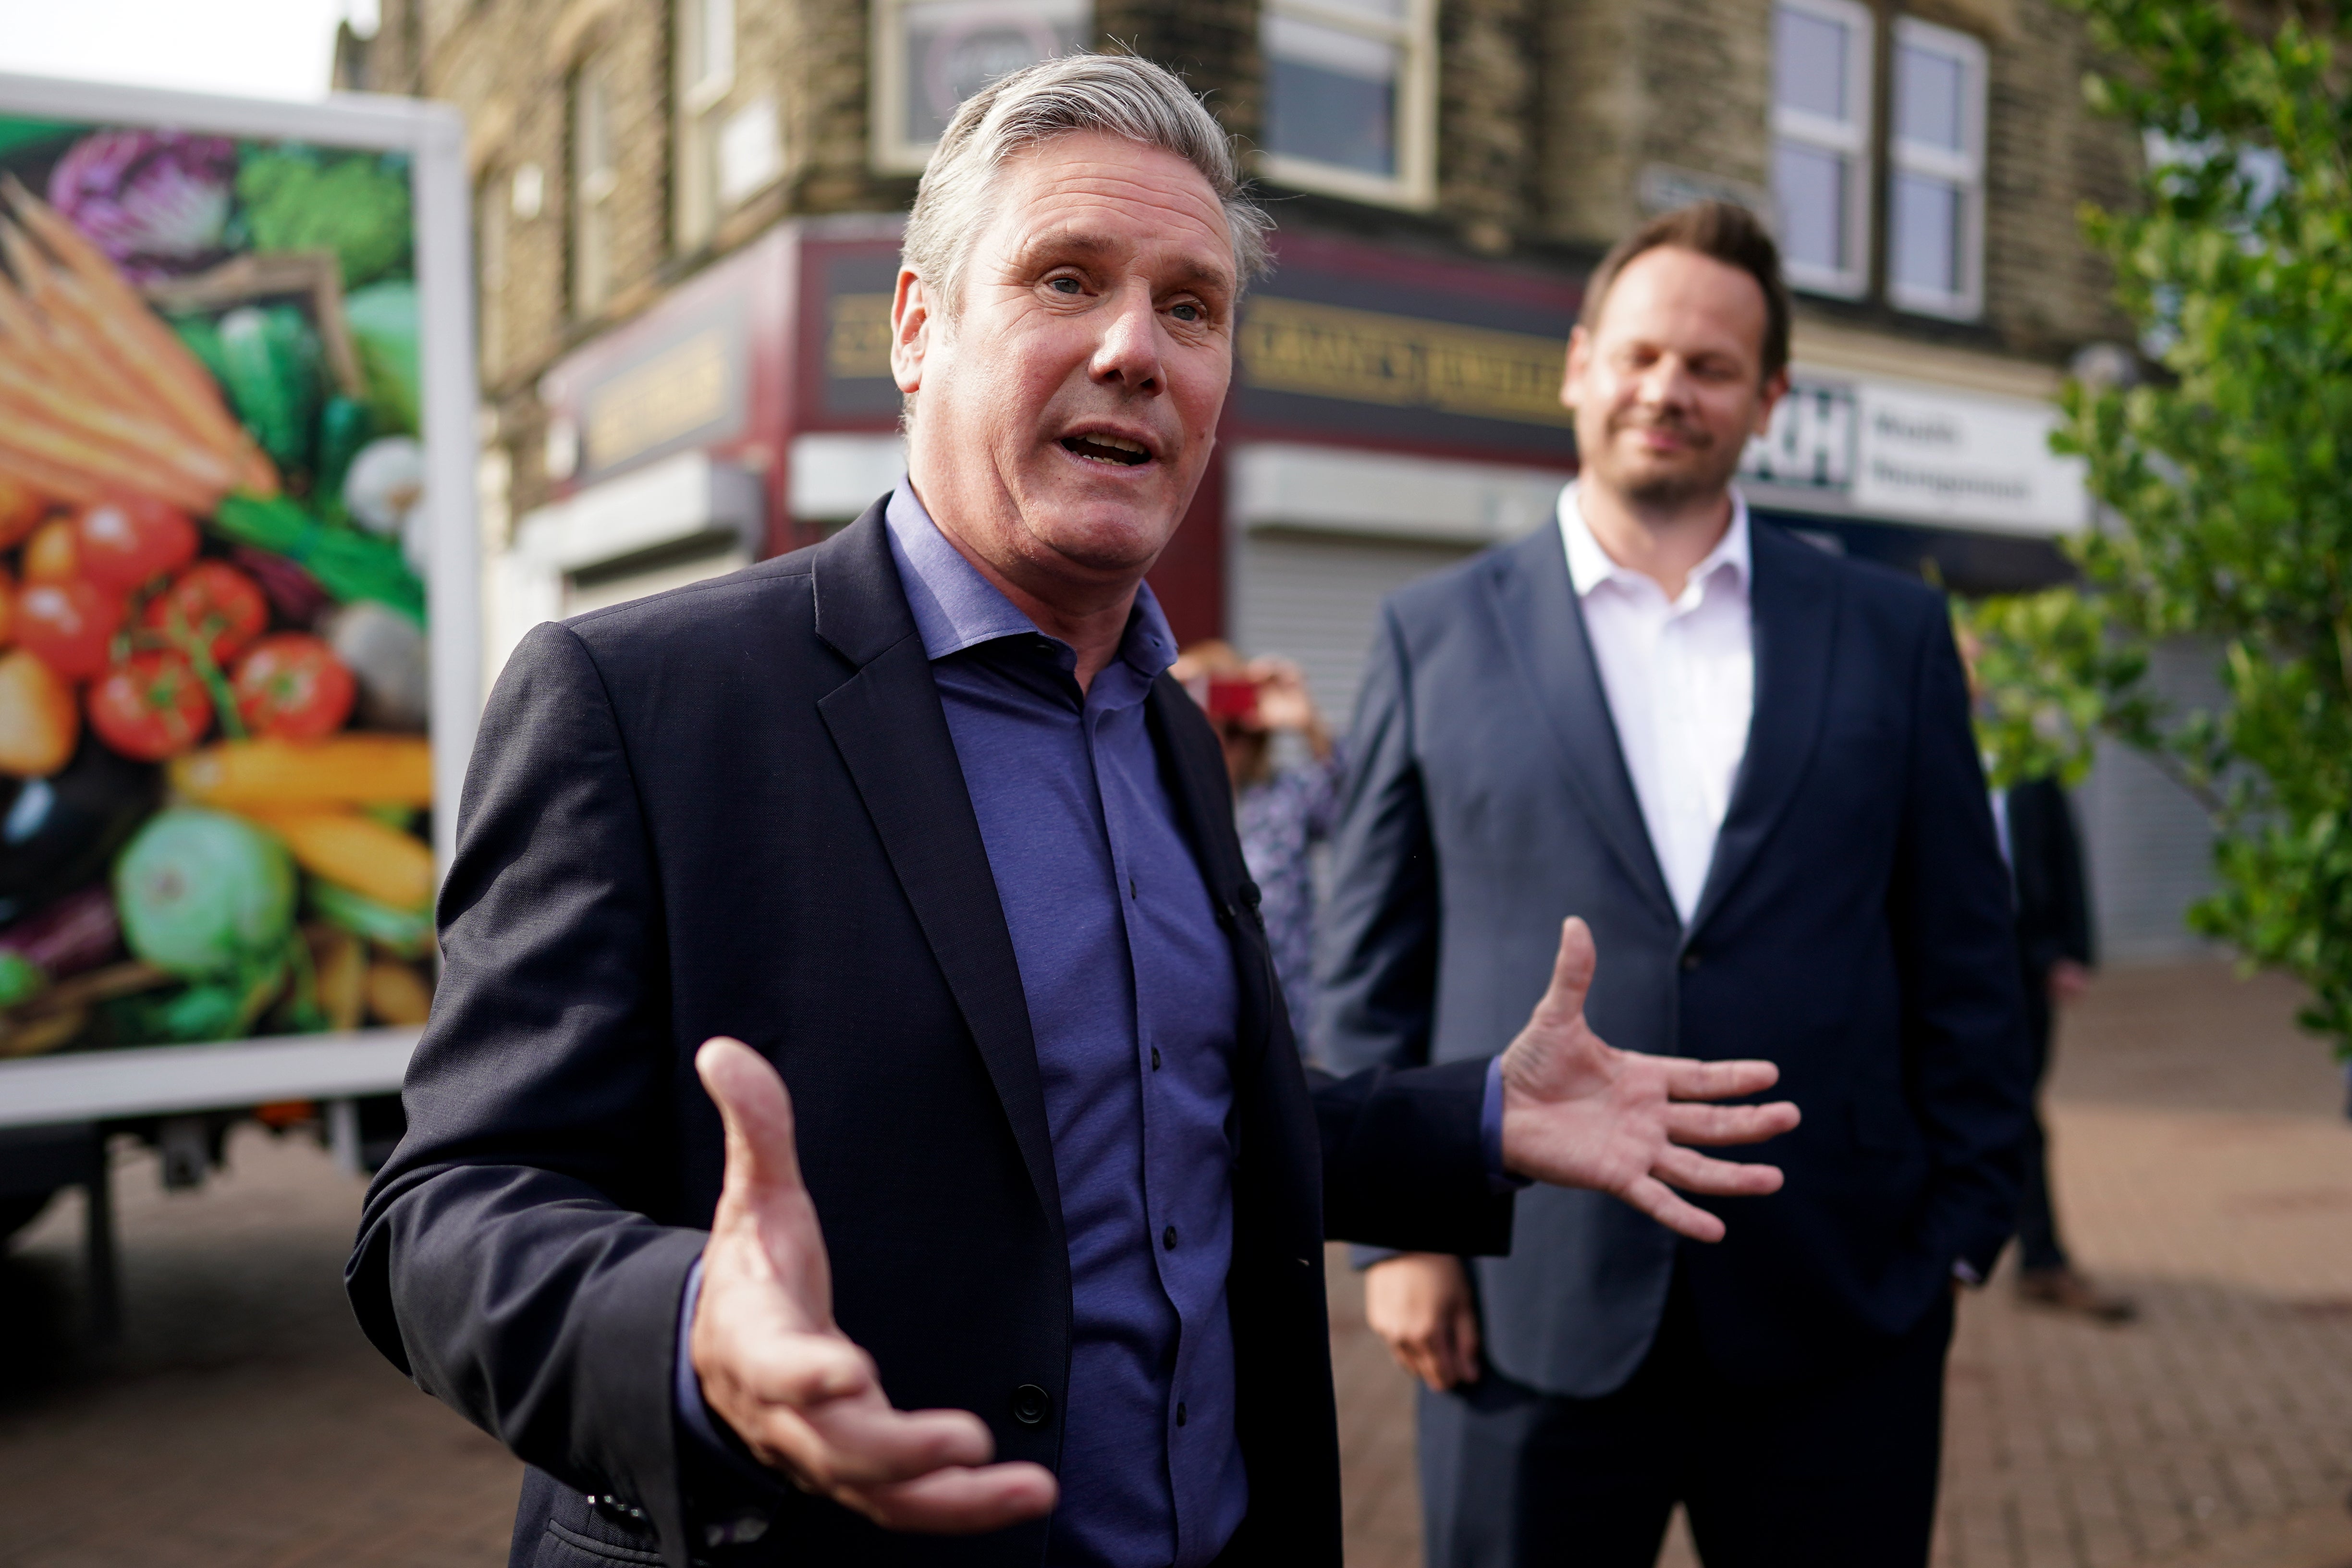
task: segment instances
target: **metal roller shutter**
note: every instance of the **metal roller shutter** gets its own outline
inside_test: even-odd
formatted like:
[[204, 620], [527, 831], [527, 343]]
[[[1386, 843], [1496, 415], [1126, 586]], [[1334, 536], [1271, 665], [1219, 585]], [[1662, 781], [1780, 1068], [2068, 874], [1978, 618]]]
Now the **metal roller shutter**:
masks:
[[1303, 668], [1314, 697], [1335, 731], [1345, 731], [1351, 716], [1381, 600], [1405, 584], [1475, 554], [1475, 546], [1359, 538], [1319, 531], [1263, 529], [1244, 535], [1236, 552], [1233, 580], [1233, 640], [1246, 655], [1288, 657]]

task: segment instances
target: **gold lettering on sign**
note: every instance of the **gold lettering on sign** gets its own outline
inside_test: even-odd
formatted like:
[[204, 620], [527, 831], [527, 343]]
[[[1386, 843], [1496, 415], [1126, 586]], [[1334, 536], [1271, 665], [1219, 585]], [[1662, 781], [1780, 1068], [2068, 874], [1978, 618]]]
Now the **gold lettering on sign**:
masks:
[[1561, 426], [1572, 424], [1558, 399], [1564, 368], [1565, 342], [1543, 336], [1476, 328], [1275, 297], [1260, 297], [1248, 303], [1238, 346], [1245, 384], [1268, 390]]
[[585, 423], [589, 460], [595, 468], [606, 468], [719, 419], [729, 411], [730, 362], [722, 331], [715, 328], [701, 332], [616, 377], [588, 395]]
[[855, 379], [888, 377], [891, 374], [891, 294], [837, 294], [829, 300], [827, 372], [834, 378]]

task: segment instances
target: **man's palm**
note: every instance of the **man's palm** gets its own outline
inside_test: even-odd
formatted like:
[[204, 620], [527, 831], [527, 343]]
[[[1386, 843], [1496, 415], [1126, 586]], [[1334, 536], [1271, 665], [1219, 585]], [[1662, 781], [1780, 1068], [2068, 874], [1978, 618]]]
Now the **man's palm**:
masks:
[[1603, 1043], [1585, 1021], [1584, 1004], [1595, 967], [1595, 945], [1582, 919], [1566, 921], [1551, 984], [1502, 1060], [1504, 1166], [1515, 1173], [1544, 1182], [1611, 1193], [1684, 1235], [1708, 1242], [1721, 1239], [1724, 1222], [1677, 1195], [1668, 1184], [1714, 1195], [1755, 1195], [1778, 1191], [1783, 1177], [1777, 1167], [1715, 1160], [1688, 1146], [1750, 1143], [1790, 1131], [1799, 1122], [1798, 1108], [1786, 1101], [1759, 1106], [1725, 1106], [1699, 1103], [1758, 1093], [1777, 1082], [1778, 1069], [1768, 1061], [1701, 1061], [1617, 1050]]
[[994, 1530], [1049, 1511], [1056, 1497], [1056, 1481], [1044, 1467], [1024, 1463], [989, 1464], [993, 1444], [983, 1424], [967, 1411], [899, 1412], [889, 1405], [871, 1359], [833, 1322], [828, 1260], [818, 1217], [798, 1169], [789, 1095], [774, 1068], [740, 1042], [720, 1037], [704, 1044], [697, 1068], [723, 1119], [726, 1142], [725, 1181], [703, 1259], [702, 1284], [689, 1333], [690, 1354], [706, 1402], [766, 1465], [892, 1529], [957, 1533]]

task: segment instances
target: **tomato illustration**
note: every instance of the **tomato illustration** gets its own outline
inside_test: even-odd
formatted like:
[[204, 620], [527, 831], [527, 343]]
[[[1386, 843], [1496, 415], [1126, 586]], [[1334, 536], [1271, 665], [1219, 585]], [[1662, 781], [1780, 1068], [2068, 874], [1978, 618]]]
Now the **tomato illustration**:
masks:
[[92, 684], [88, 696], [88, 714], [94, 731], [116, 752], [137, 761], [156, 763], [188, 751], [205, 735], [213, 718], [213, 700], [185, 656], [173, 649], [137, 654]]
[[83, 579], [29, 582], [17, 596], [16, 641], [65, 679], [77, 680], [102, 673], [110, 663], [110, 641], [125, 617], [126, 607], [121, 598]]
[[80, 574], [101, 587], [125, 593], [163, 574], [178, 570], [195, 558], [199, 542], [195, 526], [186, 516], [172, 507], [148, 498], [127, 498], [87, 506], [74, 518]]
[[237, 663], [233, 681], [238, 710], [247, 725], [258, 734], [296, 741], [320, 739], [341, 728], [351, 713], [356, 692], [355, 679], [323, 639], [302, 633], [281, 633], [264, 637], [253, 644]]
[[205, 641], [215, 662], [225, 665], [267, 627], [268, 614], [267, 601], [249, 575], [216, 561], [199, 561], [149, 603], [145, 616], [146, 626], [172, 637], [191, 635]]

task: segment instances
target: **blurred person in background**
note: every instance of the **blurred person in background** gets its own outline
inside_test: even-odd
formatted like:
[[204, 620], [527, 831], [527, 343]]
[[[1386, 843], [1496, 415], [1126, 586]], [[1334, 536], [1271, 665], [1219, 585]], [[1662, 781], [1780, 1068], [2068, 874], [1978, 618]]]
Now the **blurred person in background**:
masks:
[[2055, 1014], [2085, 994], [2094, 960], [2094, 935], [2080, 841], [2067, 794], [2057, 779], [2045, 776], [2020, 783], [1992, 795], [1997, 824], [2016, 892], [2015, 922], [2036, 1098], [2024, 1159], [2018, 1225], [2020, 1251], [2019, 1294], [2026, 1300], [2112, 1322], [2129, 1321], [2137, 1313], [2131, 1300], [2102, 1289], [2075, 1268], [2059, 1236], [2047, 1166], [2047, 1137], [2038, 1099], [2052, 1061]]
[[1779, 1194], [1714, 1207], [1733, 1220], [1724, 1247], [1695, 1249], [1655, 1223], [1565, 1191], [1522, 1194], [1509, 1257], [1381, 1256], [1365, 1274], [1366, 1318], [1418, 1377], [1426, 1557], [1433, 1568], [1647, 1568], [1679, 1501], [1708, 1568], [1916, 1568], [1927, 1561], [1955, 1286], [1982, 1280], [2011, 1235], [2031, 1085], [2010, 898], [1946, 605], [1924, 584], [1828, 554], [1755, 518], [1730, 481], [1786, 388], [1790, 306], [1774, 242], [1739, 207], [1707, 203], [1654, 218], [1609, 253], [1590, 280], [1563, 385], [1583, 467], [1549, 528], [1397, 593], [1383, 607], [1358, 711], [1319, 963], [1320, 1048], [1345, 1071], [1486, 1053], [1549, 981], [1551, 956], [1527, 935], [1573, 912], [1590, 922], [1602, 962], [1588, 1004], [1596, 1028], [1643, 1050], [1705, 1055], [1729, 1040], [1767, 1042], [1807, 1117], [1771, 1148], [1789, 1175]]
[[1335, 820], [1344, 763], [1297, 664], [1277, 658], [1249, 660], [1223, 640], [1208, 639], [1185, 648], [1171, 671], [1204, 709], [1219, 738], [1234, 793], [1237, 826], [1247, 869], [1263, 894], [1260, 913], [1300, 1048], [1310, 1056], [1316, 892], [1311, 861], [1315, 847], [1328, 841]]

